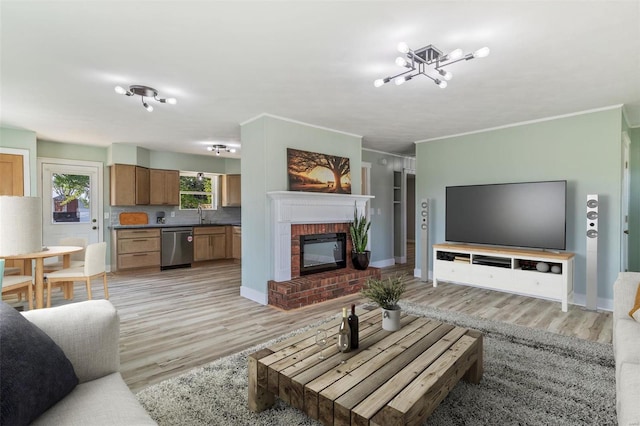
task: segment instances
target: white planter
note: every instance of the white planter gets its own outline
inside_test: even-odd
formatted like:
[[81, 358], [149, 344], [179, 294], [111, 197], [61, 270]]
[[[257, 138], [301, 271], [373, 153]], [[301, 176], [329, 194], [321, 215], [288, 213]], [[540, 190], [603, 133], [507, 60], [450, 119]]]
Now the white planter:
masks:
[[400, 321], [401, 311], [400, 309], [394, 310], [390, 310], [382, 309], [382, 329], [389, 331], [396, 331], [400, 329]]

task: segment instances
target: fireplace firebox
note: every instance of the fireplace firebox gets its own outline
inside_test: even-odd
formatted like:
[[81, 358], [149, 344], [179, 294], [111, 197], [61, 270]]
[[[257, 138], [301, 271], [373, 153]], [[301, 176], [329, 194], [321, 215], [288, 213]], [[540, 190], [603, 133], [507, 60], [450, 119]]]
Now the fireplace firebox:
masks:
[[300, 235], [300, 275], [305, 275], [332, 270], [343, 268], [347, 267], [346, 256], [346, 233], [327, 233], [323, 234]]

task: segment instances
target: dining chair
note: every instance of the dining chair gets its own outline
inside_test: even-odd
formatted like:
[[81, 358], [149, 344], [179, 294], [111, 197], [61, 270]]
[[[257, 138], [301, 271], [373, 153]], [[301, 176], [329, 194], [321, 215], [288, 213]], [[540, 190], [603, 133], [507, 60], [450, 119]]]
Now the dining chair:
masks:
[[47, 288], [47, 307], [51, 307], [51, 288], [53, 284], [60, 282], [69, 282], [84, 281], [86, 285], [88, 299], [92, 300], [91, 285], [91, 280], [102, 276], [103, 280], [105, 299], [109, 298], [105, 264], [106, 262], [106, 242], [101, 242], [87, 245], [85, 250], [84, 263], [83, 267], [73, 267], [63, 269], [46, 274]]
[[4, 266], [5, 260], [0, 258], [0, 286], [2, 295], [9, 294], [17, 294], [20, 298], [22, 293], [26, 291], [29, 309], [33, 309], [33, 282], [31, 276], [13, 275], [4, 276]]

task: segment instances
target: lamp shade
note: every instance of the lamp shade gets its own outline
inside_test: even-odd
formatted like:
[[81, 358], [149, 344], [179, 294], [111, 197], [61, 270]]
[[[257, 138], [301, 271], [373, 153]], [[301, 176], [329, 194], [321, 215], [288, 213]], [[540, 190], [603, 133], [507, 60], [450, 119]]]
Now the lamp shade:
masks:
[[42, 205], [41, 198], [35, 197], [0, 196], [0, 256], [10, 256], [42, 251]]

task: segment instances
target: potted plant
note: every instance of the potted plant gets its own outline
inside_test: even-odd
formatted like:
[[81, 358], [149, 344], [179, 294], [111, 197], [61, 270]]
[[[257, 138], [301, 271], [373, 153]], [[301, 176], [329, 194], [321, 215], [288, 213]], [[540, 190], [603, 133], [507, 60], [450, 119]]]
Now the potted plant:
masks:
[[400, 329], [400, 318], [401, 310], [398, 302], [406, 289], [406, 284], [404, 280], [404, 275], [395, 275], [385, 279], [369, 278], [366, 282], [361, 294], [375, 303], [382, 309], [382, 329], [390, 331], [396, 331]]
[[353, 245], [352, 256], [352, 262], [355, 268], [361, 270], [367, 269], [370, 261], [370, 251], [366, 249], [368, 240], [368, 232], [372, 223], [367, 220], [364, 214], [359, 216], [356, 208], [354, 208], [354, 220], [350, 227], [350, 233]]

